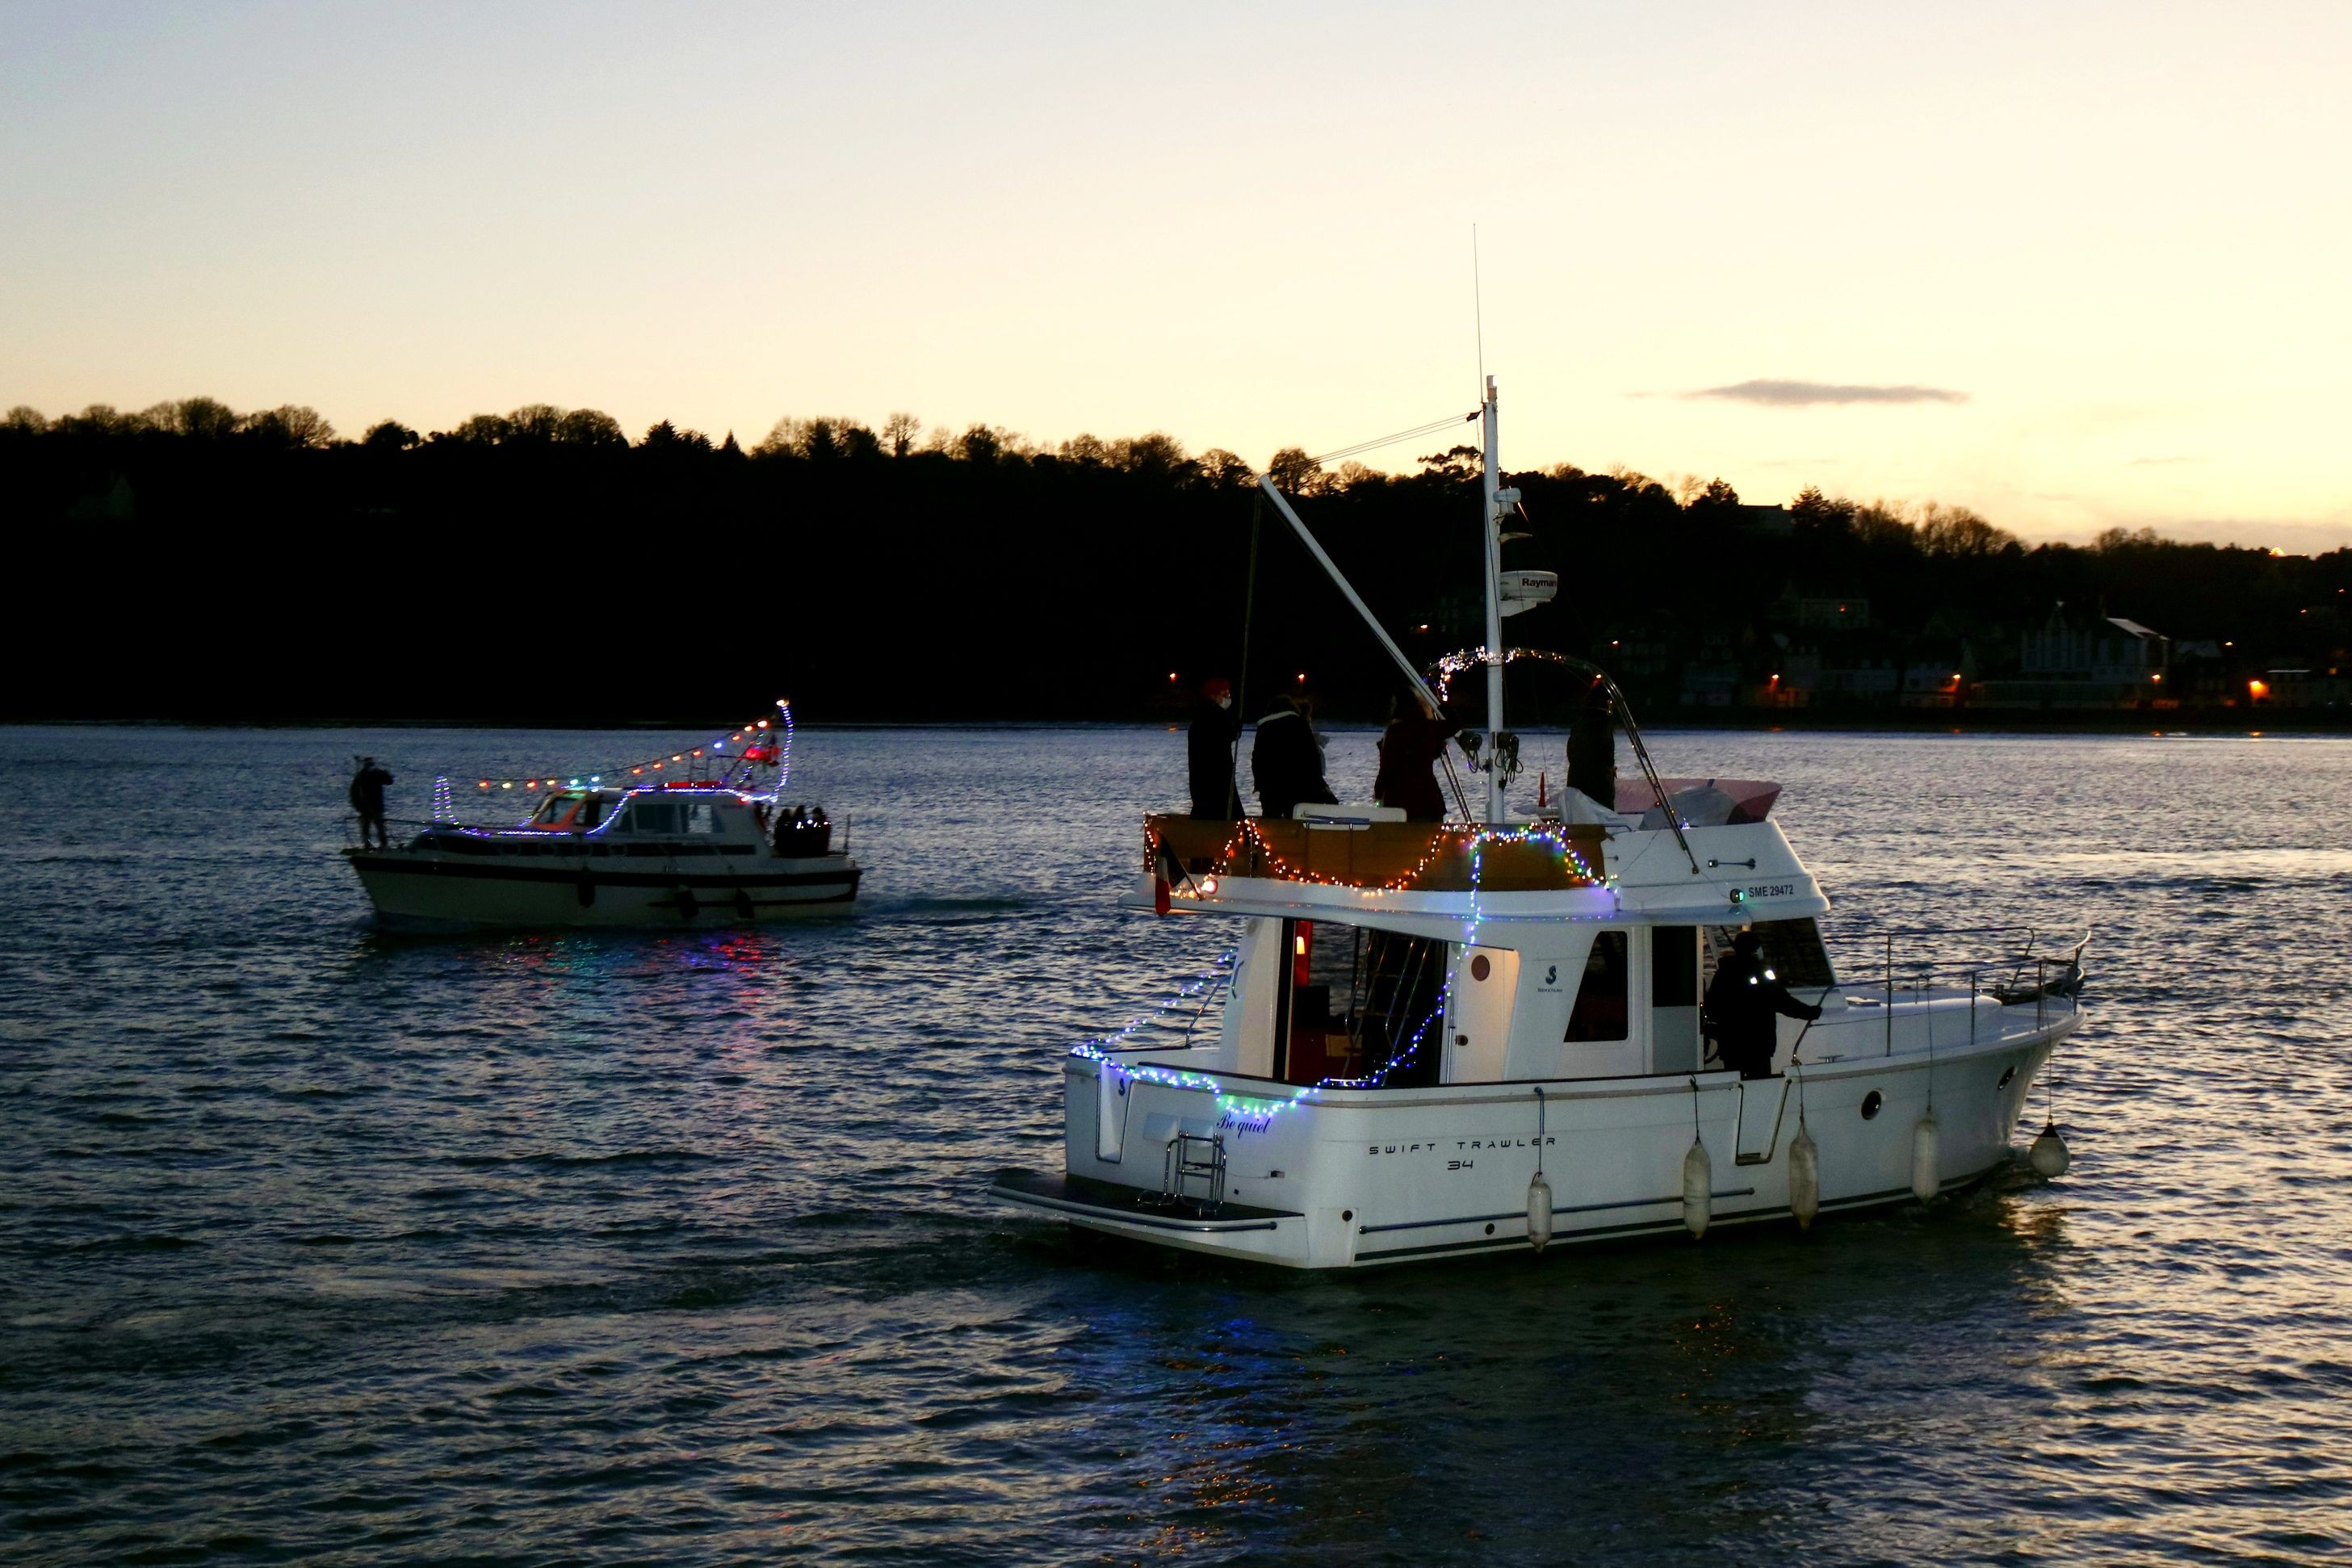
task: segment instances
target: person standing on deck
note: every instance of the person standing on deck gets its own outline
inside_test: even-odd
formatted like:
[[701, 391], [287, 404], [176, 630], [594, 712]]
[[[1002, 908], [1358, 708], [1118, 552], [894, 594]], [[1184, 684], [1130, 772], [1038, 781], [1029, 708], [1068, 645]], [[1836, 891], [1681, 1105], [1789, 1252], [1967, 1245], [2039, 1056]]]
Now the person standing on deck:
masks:
[[373, 757], [362, 757], [349, 789], [350, 803], [360, 820], [360, 848], [369, 848], [370, 828], [373, 830], [377, 847], [389, 848], [389, 839], [385, 818], [385, 788], [394, 782], [393, 774], [378, 765]]
[[1723, 1068], [1738, 1070], [1743, 1079], [1770, 1078], [1777, 1043], [1774, 1018], [1777, 1014], [1810, 1022], [1822, 1016], [1822, 1008], [1796, 1000], [1761, 957], [1759, 935], [1750, 927], [1737, 933], [1732, 952], [1722, 961], [1707, 988], [1704, 1003], [1704, 1014]]
[[1215, 678], [1203, 683], [1188, 726], [1188, 764], [1192, 818], [1230, 821], [1240, 815], [1239, 791], [1234, 777], [1234, 749], [1242, 726], [1228, 681]]
[[1258, 721], [1252, 756], [1253, 777], [1261, 797], [1262, 814], [1266, 818], [1290, 818], [1300, 803], [1331, 804], [1336, 800], [1325, 779], [1323, 742], [1311, 725], [1311, 710], [1304, 698], [1285, 698], [1277, 710]]
[[1384, 806], [1403, 809], [1411, 821], [1443, 821], [1446, 805], [1433, 772], [1448, 742], [1465, 727], [1461, 722], [1427, 710], [1426, 700], [1416, 700], [1419, 710], [1407, 712], [1401, 699], [1392, 704], [1391, 718], [1379, 744], [1380, 759], [1374, 786], [1374, 802]]

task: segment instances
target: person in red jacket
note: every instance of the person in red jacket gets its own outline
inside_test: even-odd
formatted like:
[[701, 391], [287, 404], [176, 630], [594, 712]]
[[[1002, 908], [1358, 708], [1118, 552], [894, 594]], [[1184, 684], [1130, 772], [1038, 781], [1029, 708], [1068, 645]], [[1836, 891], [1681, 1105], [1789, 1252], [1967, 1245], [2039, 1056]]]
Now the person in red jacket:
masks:
[[1374, 799], [1378, 805], [1403, 809], [1411, 821], [1443, 821], [1446, 805], [1433, 772], [1448, 742], [1465, 727], [1461, 722], [1427, 712], [1425, 702], [1417, 702], [1410, 711], [1401, 700], [1391, 704], [1391, 717], [1380, 743], [1380, 761], [1374, 786]]

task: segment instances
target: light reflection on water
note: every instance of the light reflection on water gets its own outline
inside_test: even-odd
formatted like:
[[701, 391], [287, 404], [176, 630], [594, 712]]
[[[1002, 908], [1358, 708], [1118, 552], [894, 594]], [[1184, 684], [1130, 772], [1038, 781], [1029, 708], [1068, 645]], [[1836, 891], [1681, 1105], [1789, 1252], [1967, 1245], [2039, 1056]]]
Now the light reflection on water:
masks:
[[[1180, 794], [1181, 743], [1160, 731], [807, 733], [795, 761], [872, 868], [860, 921], [749, 932], [400, 939], [374, 933], [333, 847], [348, 754], [376, 752], [421, 805], [435, 766], [590, 765], [635, 738], [56, 731], [0, 732], [0, 1046], [11, 1156], [0, 1211], [0, 1519], [34, 1557], [363, 1554], [732, 1558], [765, 1552], [908, 1559], [1500, 1557], [1601, 1560], [2319, 1557], [2344, 1551], [2352, 1465], [2352, 746], [2335, 742], [1661, 734], [1665, 771], [1786, 780], [1778, 816], [1840, 901], [1840, 931], [2017, 921], [2094, 927], [2090, 1027], [2059, 1056], [2053, 1092], [2078, 1160], [2063, 1184], [2013, 1179], [1937, 1213], [1643, 1247], [1306, 1280], [1102, 1248], [973, 1201], [994, 1168], [1058, 1161], [1057, 1048], [1143, 1008], [1222, 947], [1222, 932], [1111, 907], [1136, 862], [1135, 812]], [[1370, 783], [1370, 735], [1333, 741], [1342, 793]]]

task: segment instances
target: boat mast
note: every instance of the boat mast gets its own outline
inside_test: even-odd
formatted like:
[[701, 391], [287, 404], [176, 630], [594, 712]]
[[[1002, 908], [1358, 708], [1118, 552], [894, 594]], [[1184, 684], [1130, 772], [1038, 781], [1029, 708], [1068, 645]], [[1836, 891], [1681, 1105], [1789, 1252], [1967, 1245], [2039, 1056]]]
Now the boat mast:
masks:
[[1407, 658], [1268, 476], [1258, 478], [1259, 487], [1357, 613], [1432, 713], [1440, 711], [1439, 699], [1417, 668]]
[[1492, 826], [1505, 821], [1504, 794], [1507, 785], [1496, 739], [1504, 731], [1504, 650], [1501, 627], [1500, 588], [1500, 532], [1506, 505], [1498, 460], [1498, 400], [1495, 376], [1486, 376], [1482, 406], [1484, 528], [1480, 531], [1485, 558], [1486, 664], [1487, 710], [1485, 769], [1486, 775], [1486, 821]]

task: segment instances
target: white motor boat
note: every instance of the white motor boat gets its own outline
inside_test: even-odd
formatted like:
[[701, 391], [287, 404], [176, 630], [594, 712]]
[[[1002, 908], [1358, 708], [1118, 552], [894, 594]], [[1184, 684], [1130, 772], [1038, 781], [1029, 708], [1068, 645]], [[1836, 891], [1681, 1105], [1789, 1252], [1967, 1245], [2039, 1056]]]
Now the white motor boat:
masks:
[[[781, 796], [789, 774], [789, 734], [771, 736], [764, 720], [701, 747], [623, 769], [581, 778], [480, 781], [479, 789], [503, 796], [517, 782], [542, 792], [527, 819], [499, 827], [448, 820], [446, 780], [436, 790], [436, 819], [400, 847], [344, 850], [384, 924], [410, 928], [654, 926], [730, 926], [853, 912], [862, 870], [846, 851], [833, 845], [834, 826], [821, 806], [787, 804]], [[772, 766], [776, 782], [763, 793], [754, 786], [755, 775]], [[664, 776], [674, 767], [690, 776]]]
[[[1411, 822], [1382, 807], [1302, 806], [1296, 820], [1146, 817], [1144, 868], [1126, 902], [1179, 918], [1234, 921], [1234, 949], [1184, 1007], [1192, 1016], [1178, 1039], [1092, 1042], [1064, 1061], [1064, 1170], [1000, 1174], [993, 1198], [1088, 1230], [1187, 1250], [1303, 1268], [1349, 1268], [1788, 1219], [1932, 1200], [2012, 1165], [2012, 1133], [2053, 1048], [2079, 1026], [2083, 941], [2053, 949], [2028, 934], [1988, 958], [1938, 951], [1937, 933], [1874, 934], [1874, 973], [1834, 967], [1818, 926], [1831, 903], [1769, 816], [1778, 788], [1761, 781], [1660, 779], [1612, 682], [1595, 670], [1640, 766], [1638, 782], [1577, 775], [1559, 814], [1509, 809], [1517, 742], [1504, 727], [1500, 622], [1509, 599], [1500, 562], [1500, 521], [1518, 498], [1497, 482], [1496, 399], [1491, 380], [1484, 401], [1487, 643], [1465, 662], [1486, 670], [1487, 730], [1466, 745], [1486, 809], [1446, 823]], [[1743, 927], [1759, 937], [1766, 971], [1821, 1016], [1781, 1019], [1768, 1076], [1744, 1078], [1712, 1058], [1702, 1002], [1716, 964]], [[1360, 612], [1364, 608], [1277, 491], [1265, 492]], [[1433, 710], [1440, 698], [1374, 621], [1372, 629]], [[2036, 1168], [2059, 1173], [2067, 1158], [2053, 1125], [2033, 1149]]]

